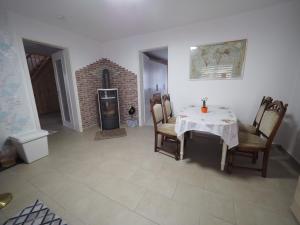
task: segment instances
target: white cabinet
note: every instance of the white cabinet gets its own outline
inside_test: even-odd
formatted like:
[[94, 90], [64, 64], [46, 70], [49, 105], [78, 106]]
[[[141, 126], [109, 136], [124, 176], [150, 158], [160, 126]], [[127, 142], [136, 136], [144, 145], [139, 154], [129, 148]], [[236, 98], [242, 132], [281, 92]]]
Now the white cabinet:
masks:
[[10, 140], [14, 142], [16, 144], [17, 148], [18, 155], [27, 163], [30, 163], [46, 156], [49, 154], [48, 149], [48, 142], [47, 138], [48, 132], [43, 130], [38, 130], [40, 131], [35, 131], [23, 134], [10, 137]]

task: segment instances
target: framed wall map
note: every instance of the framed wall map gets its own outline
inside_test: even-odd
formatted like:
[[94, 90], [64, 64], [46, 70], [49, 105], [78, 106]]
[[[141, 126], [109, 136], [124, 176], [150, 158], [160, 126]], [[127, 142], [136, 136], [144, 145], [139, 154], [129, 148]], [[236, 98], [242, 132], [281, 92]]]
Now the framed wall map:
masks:
[[241, 79], [242, 77], [244, 65], [247, 42], [246, 38], [242, 40], [231, 41], [225, 42], [198, 46], [190, 47], [190, 79]]

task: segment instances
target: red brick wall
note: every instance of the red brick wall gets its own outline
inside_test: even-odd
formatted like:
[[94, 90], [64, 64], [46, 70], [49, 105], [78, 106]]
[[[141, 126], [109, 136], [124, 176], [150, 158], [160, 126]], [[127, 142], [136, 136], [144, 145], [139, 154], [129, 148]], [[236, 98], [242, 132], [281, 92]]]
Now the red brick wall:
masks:
[[98, 112], [97, 91], [98, 88], [102, 88], [102, 73], [103, 69], [108, 69], [110, 73], [111, 88], [118, 88], [119, 95], [120, 115], [121, 123], [125, 123], [130, 117], [128, 113], [130, 106], [134, 106], [136, 108], [136, 112], [134, 118], [138, 120], [138, 106], [137, 75], [133, 73], [113, 62], [108, 59], [103, 58], [75, 72], [78, 90], [79, 100], [82, 122], [83, 129], [99, 124]]

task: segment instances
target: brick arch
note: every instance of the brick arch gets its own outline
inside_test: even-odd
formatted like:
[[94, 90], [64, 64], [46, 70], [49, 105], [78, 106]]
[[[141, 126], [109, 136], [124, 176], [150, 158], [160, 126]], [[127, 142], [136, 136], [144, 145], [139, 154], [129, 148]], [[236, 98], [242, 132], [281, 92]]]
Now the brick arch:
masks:
[[110, 72], [110, 76], [111, 88], [118, 88], [119, 96], [120, 111], [120, 115], [121, 123], [125, 124], [130, 117], [128, 113], [130, 106], [134, 106], [136, 108], [136, 112], [134, 116], [135, 119], [138, 119], [138, 96], [137, 75], [122, 67], [108, 59], [103, 58], [76, 71], [75, 74], [77, 83], [79, 102], [83, 129], [94, 126], [99, 124], [98, 113], [97, 92], [95, 91], [99, 88], [102, 88], [102, 70], [107, 68]]

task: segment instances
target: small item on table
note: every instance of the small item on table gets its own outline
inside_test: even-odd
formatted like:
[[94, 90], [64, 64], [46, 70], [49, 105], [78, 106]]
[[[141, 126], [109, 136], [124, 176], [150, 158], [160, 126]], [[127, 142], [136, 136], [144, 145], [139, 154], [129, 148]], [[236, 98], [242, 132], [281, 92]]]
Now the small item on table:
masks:
[[177, 115], [181, 118], [184, 118], [188, 116], [186, 115]]
[[231, 123], [235, 121], [228, 119], [227, 119], [222, 119], [222, 121], [226, 123]]
[[206, 105], [206, 101], [209, 99], [206, 97], [205, 97], [201, 99], [203, 104], [201, 108], [201, 112], [203, 113], [207, 113], [208, 111], [208, 109]]

